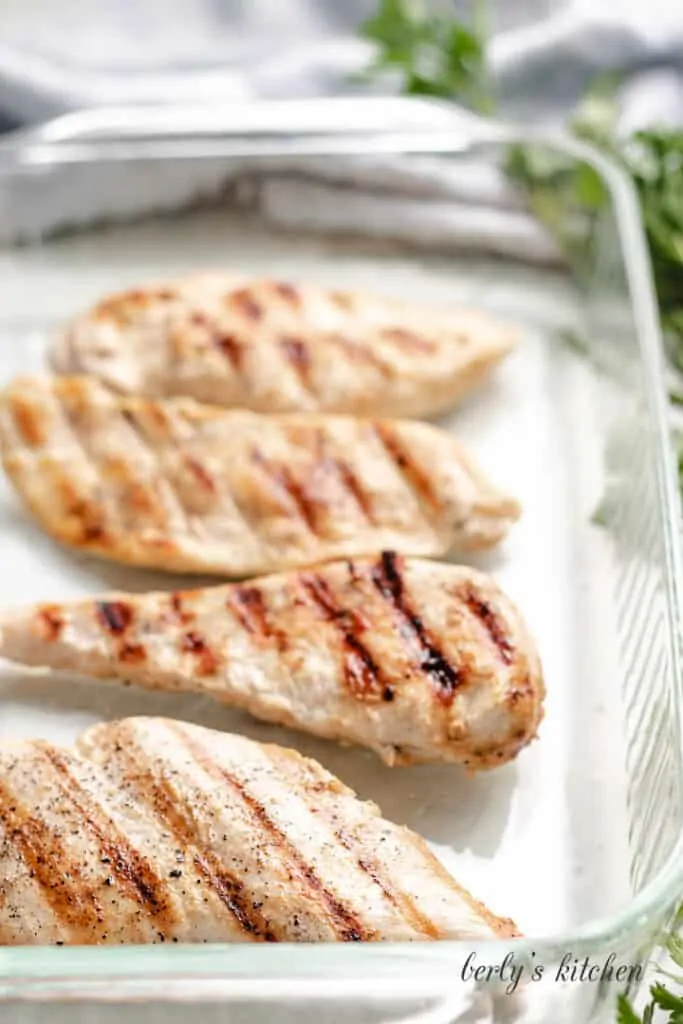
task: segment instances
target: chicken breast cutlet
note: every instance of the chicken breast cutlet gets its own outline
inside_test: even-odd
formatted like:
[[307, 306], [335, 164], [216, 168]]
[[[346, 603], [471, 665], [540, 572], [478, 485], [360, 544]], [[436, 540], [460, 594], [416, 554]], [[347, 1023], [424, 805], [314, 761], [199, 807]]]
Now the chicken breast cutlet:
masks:
[[242, 410], [224, 410], [183, 399], [155, 401], [117, 396], [92, 378], [45, 378], [18, 379], [0, 394], [0, 450], [5, 470], [22, 498], [46, 531], [65, 543], [113, 560], [174, 571], [212, 573], [229, 577], [260, 574], [334, 558], [367, 554], [384, 547], [431, 557], [489, 547], [502, 539], [519, 514], [519, 504], [492, 486], [458, 442], [447, 433], [424, 423], [393, 420], [367, 420], [338, 416], [266, 416]]
[[301, 572], [289, 572], [237, 584], [192, 591], [111, 595], [64, 604], [43, 604], [0, 614], [0, 656], [28, 665], [49, 667], [174, 692], [197, 692], [247, 710], [255, 716], [324, 737], [371, 747], [388, 763], [460, 762], [472, 769], [490, 768], [510, 760], [534, 737], [542, 717], [545, 690], [538, 652], [517, 609], [490, 577], [470, 568], [398, 557], [394, 552], [369, 558], [329, 563]]
[[326, 289], [316, 285], [247, 277], [236, 272], [198, 273], [109, 296], [68, 324], [51, 347], [51, 366], [60, 374], [92, 374], [117, 391], [156, 397], [181, 395], [224, 407], [239, 407], [261, 412], [329, 412], [384, 416], [433, 416], [449, 408], [481, 382], [514, 346], [514, 332], [480, 312], [413, 304], [366, 293]]
[[92, 945], [171, 942], [322, 942], [508, 938], [519, 935], [512, 921], [497, 917], [457, 884], [417, 834], [382, 818], [376, 805], [360, 801], [350, 789], [315, 762], [289, 749], [170, 720], [135, 718], [90, 727], [70, 750], [39, 740], [0, 746], [0, 945]]

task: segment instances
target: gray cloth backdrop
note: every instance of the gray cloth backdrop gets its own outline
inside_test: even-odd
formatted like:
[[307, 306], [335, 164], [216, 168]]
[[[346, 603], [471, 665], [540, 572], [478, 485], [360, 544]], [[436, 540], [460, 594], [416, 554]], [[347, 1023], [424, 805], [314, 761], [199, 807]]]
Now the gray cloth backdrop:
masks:
[[[4, 0], [0, 6], [0, 106], [10, 121], [32, 121], [83, 105], [144, 100], [165, 101], [313, 95], [349, 91], [348, 74], [364, 64], [368, 49], [354, 37], [357, 24], [374, 9], [374, 0], [61, 0]], [[501, 0], [490, 3], [492, 30], [491, 62], [505, 101], [505, 113], [518, 118], [547, 118], [573, 103], [594, 73], [608, 67], [627, 69], [633, 77], [624, 97], [628, 116], [636, 121], [683, 117], [683, 6], [675, 0], [611, 0], [607, 5], [588, 0]], [[448, 4], [444, 5], [467, 17], [469, 0]]]

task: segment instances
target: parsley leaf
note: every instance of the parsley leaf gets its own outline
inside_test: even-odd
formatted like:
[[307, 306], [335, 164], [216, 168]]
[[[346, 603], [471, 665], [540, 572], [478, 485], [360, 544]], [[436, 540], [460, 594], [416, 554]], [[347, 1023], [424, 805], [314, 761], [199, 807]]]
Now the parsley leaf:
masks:
[[683, 998], [674, 995], [660, 983], [656, 983], [651, 988], [651, 993], [652, 999], [655, 1005], [662, 1009], [668, 1010], [676, 1014], [683, 1014]]
[[427, 13], [413, 0], [381, 0], [376, 14], [364, 22], [360, 30], [364, 37], [375, 44], [376, 52], [374, 62], [369, 70], [376, 73], [392, 70], [400, 74], [402, 91], [408, 94], [455, 98], [484, 113], [490, 113], [493, 108], [491, 88], [486, 69], [485, 40], [481, 26], [482, 3], [474, 5], [474, 25], [470, 27], [453, 19], [447, 12], [437, 10], [433, 5]]
[[627, 998], [623, 995], [619, 995], [617, 1003], [617, 1024], [644, 1024], [643, 1019], [636, 1014]]

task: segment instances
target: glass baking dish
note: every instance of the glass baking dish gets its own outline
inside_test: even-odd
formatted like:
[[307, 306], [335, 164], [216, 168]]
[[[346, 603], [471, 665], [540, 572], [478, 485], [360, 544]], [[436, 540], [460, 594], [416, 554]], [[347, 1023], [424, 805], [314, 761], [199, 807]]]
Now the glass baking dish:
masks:
[[[43, 369], [45, 341], [57, 324], [108, 290], [187, 270], [222, 265], [343, 286], [371, 288], [436, 303], [470, 303], [516, 323], [524, 336], [518, 350], [487, 387], [442, 422], [469, 442], [493, 477], [522, 499], [526, 515], [500, 551], [480, 561], [517, 600], [539, 641], [550, 693], [540, 739], [512, 765], [471, 779], [451, 767], [384, 768], [370, 755], [255, 722], [205, 700], [44, 677], [4, 665], [0, 677], [0, 740], [34, 734], [65, 742], [90, 721], [136, 714], [165, 714], [288, 744], [314, 756], [387, 814], [421, 832], [458, 878], [496, 911], [514, 917], [527, 937], [511, 945], [467, 943], [0, 949], [0, 999], [9, 1007], [28, 1001], [75, 1000], [70, 1019], [96, 1002], [98, 1019], [119, 1019], [122, 1004], [164, 1005], [164, 1019], [185, 1019], [190, 1003], [202, 1004], [202, 1018], [263, 1020], [446, 1021], [589, 1021], [611, 1011], [617, 990], [634, 987], [642, 963], [683, 888], [683, 744], [681, 732], [679, 499], [668, 433], [659, 323], [636, 202], [626, 179], [594, 151], [562, 137], [541, 137], [455, 115], [443, 105], [392, 100], [262, 103], [238, 110], [120, 110], [71, 115], [0, 143], [0, 230], [7, 241], [0, 253], [0, 381]], [[354, 207], [351, 184], [328, 181], [333, 157], [446, 154], [453, 182], [498, 171], [518, 143], [596, 172], [608, 198], [600, 212], [567, 207], [566, 193], [558, 187], [555, 208], [572, 235], [566, 265], [533, 262], [524, 230], [503, 246], [467, 228], [458, 247], [446, 234], [410, 238], [410, 190], [375, 221]], [[174, 578], [106, 564], [58, 549], [25, 520], [4, 483], [0, 498], [3, 603], [58, 598], [107, 590], [171, 587]], [[264, 222], [252, 199], [274, 177], [312, 190], [327, 231], [313, 236], [306, 216], [287, 221], [287, 230]], [[428, 209], [434, 221], [465, 223], [468, 207], [443, 192]], [[313, 157], [328, 157], [327, 181], [317, 182]], [[568, 330], [586, 339], [580, 354], [562, 340]], [[378, 186], [376, 210], [387, 200]]]

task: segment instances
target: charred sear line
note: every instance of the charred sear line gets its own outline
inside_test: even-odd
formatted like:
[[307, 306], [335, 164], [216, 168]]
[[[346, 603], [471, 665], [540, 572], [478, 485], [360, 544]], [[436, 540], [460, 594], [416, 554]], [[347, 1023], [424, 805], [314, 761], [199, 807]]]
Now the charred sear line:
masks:
[[37, 615], [41, 627], [41, 631], [46, 640], [52, 642], [58, 640], [63, 628], [65, 624], [61, 609], [56, 605], [44, 605], [38, 610]]
[[383, 695], [388, 688], [383, 682], [380, 670], [371, 654], [360, 638], [365, 629], [365, 625], [357, 614], [351, 610], [338, 607], [333, 593], [326, 581], [317, 574], [302, 574], [300, 578], [302, 586], [308, 598], [322, 613], [323, 617], [335, 627], [340, 637], [344, 672], [346, 685], [353, 696], [360, 699], [384, 699]]
[[136, 430], [140, 429], [137, 417], [131, 408], [121, 407], [120, 414], [124, 420]]
[[307, 390], [311, 390], [311, 361], [309, 348], [301, 338], [286, 336], [280, 339], [280, 348], [286, 360], [297, 376], [303, 387]]
[[199, 462], [190, 456], [186, 456], [185, 461], [187, 467], [195, 479], [201, 486], [205, 490], [211, 493], [216, 493], [216, 482], [207, 469]]
[[286, 632], [280, 628], [271, 620], [263, 592], [256, 586], [235, 585], [230, 587], [227, 593], [226, 604], [227, 608], [236, 618], [244, 630], [256, 638], [276, 642], [280, 650], [284, 650], [288, 645], [289, 641]]
[[373, 523], [374, 519], [371, 496], [367, 492], [349, 462], [335, 454], [330, 443], [330, 437], [326, 429], [321, 428], [314, 431], [303, 443], [310, 445], [315, 454], [315, 461], [313, 469], [314, 478], [330, 476], [335, 479], [338, 486], [354, 503], [360, 512], [367, 521]]
[[19, 805], [17, 799], [0, 781], [0, 816], [9, 845], [16, 850], [40, 891], [40, 898], [44, 899], [53, 912], [58, 923], [86, 934], [89, 939], [104, 919], [103, 910], [96, 893], [82, 878], [81, 867], [70, 858], [59, 834], [48, 827], [44, 820], [33, 815]]
[[235, 615], [243, 629], [249, 633], [266, 637], [270, 636], [270, 626], [265, 611], [263, 594], [257, 587], [235, 586], [228, 591], [228, 607]]
[[245, 891], [241, 881], [225, 872], [219, 863], [210, 864], [208, 858], [198, 852], [193, 859], [195, 866], [234, 917], [244, 931], [262, 941], [275, 942], [280, 940], [259, 914], [254, 913], [253, 901]]
[[366, 928], [360, 919], [328, 890], [286, 835], [271, 818], [262, 803], [231, 773], [211, 759], [201, 747], [176, 724], [169, 726], [181, 740], [201, 767], [223, 785], [227, 784], [237, 793], [252, 816], [267, 835], [266, 844], [279, 853], [289, 869], [308, 884], [310, 894], [315, 894], [321, 901], [340, 939], [344, 941], [364, 941], [376, 939], [376, 931]]
[[223, 333], [216, 335], [213, 341], [214, 346], [225, 356], [236, 374], [242, 373], [244, 360], [244, 346], [234, 334], [230, 333]]
[[411, 927], [416, 931], [432, 939], [441, 938], [441, 933], [432, 920], [421, 912], [415, 905], [413, 900], [407, 893], [393, 885], [391, 880], [378, 862], [368, 856], [365, 847], [362, 855], [358, 855], [357, 842], [354, 837], [342, 829], [335, 833], [342, 846], [350, 852], [356, 854], [356, 862], [359, 868], [368, 875], [371, 879], [380, 889], [387, 900], [392, 903]]
[[463, 682], [460, 672], [449, 662], [431, 637], [421, 618], [411, 606], [404, 587], [404, 582], [401, 574], [402, 562], [394, 552], [383, 552], [379, 561], [372, 570], [372, 580], [379, 593], [390, 605], [398, 621], [399, 630], [411, 649], [421, 669], [431, 678], [440, 699], [448, 704], [453, 698], [455, 691]]
[[254, 321], [258, 321], [262, 319], [264, 314], [263, 308], [255, 299], [248, 288], [242, 288], [232, 292], [228, 297], [228, 303], [247, 319]]
[[501, 619], [486, 601], [469, 586], [461, 592], [460, 596], [470, 611], [482, 624], [490, 637], [504, 664], [510, 665], [514, 659], [515, 649]]
[[359, 584], [362, 580], [362, 574], [356, 564], [352, 559], [347, 559], [346, 565], [349, 581], [353, 585]]
[[130, 400], [129, 404], [119, 406], [120, 415], [137, 434], [148, 443], [150, 437], [167, 436], [171, 433], [171, 425], [165, 412], [158, 402], [140, 400]]
[[384, 377], [392, 376], [393, 368], [374, 352], [369, 345], [336, 333], [325, 334], [325, 340], [342, 352], [351, 362], [364, 363], [373, 367]]
[[54, 484], [67, 517], [73, 519], [80, 535], [79, 541], [85, 544], [92, 542], [105, 543], [107, 538], [104, 511], [103, 507], [95, 500], [91, 500], [87, 497], [81, 497], [74, 489], [70, 481], [62, 477], [58, 477]]
[[161, 820], [172, 836], [174, 845], [185, 853], [187, 858], [191, 858], [195, 867], [239, 925], [244, 932], [262, 941], [278, 941], [278, 937], [258, 909], [254, 908], [252, 899], [245, 882], [226, 870], [217, 856], [210, 850], [201, 851], [197, 849], [197, 829], [190, 812], [184, 809], [167, 780], [161, 774], [155, 779], [153, 789], [146, 785], [146, 777], [140, 774], [136, 760], [131, 751], [131, 744], [127, 742], [118, 747], [117, 755], [125, 765], [127, 786], [134, 791], [141, 802], [148, 805], [155, 818]]
[[39, 408], [35, 408], [32, 404], [15, 394], [11, 400], [11, 411], [16, 429], [24, 443], [31, 448], [42, 446], [46, 443], [47, 438], [45, 430], [45, 419], [41, 413]]
[[435, 353], [437, 346], [432, 341], [422, 335], [404, 328], [398, 327], [392, 327], [382, 330], [381, 337], [408, 351], [428, 353]]
[[99, 619], [104, 628], [113, 634], [120, 635], [124, 633], [130, 625], [134, 616], [134, 612], [132, 606], [125, 602], [121, 601], [113, 601], [111, 602], [100, 602], [96, 604], [96, 610]]
[[417, 462], [411, 458], [409, 452], [401, 442], [396, 432], [385, 422], [379, 421], [374, 424], [375, 433], [392, 462], [415, 494], [420, 503], [429, 507], [430, 511], [438, 511], [442, 503], [434, 488], [434, 484], [429, 472], [419, 466]]
[[316, 503], [300, 481], [296, 480], [291, 471], [287, 466], [280, 464], [273, 464], [266, 460], [258, 449], [253, 449], [252, 454], [252, 462], [257, 465], [274, 487], [277, 492], [283, 497], [291, 510], [295, 511], [310, 532], [317, 536], [316, 522], [317, 518]]
[[200, 676], [212, 675], [216, 673], [219, 664], [219, 660], [216, 654], [208, 644], [204, 637], [195, 631], [189, 631], [181, 637], [181, 649], [196, 656], [197, 660], [197, 670]]
[[68, 764], [55, 749], [43, 745], [42, 750], [44, 756], [54, 769], [61, 789], [67, 799], [79, 813], [84, 826], [99, 844], [101, 859], [107, 856], [109, 871], [123, 887], [127, 888], [133, 899], [152, 917], [171, 916], [165, 884], [162, 880], [158, 878], [149, 864], [119, 831], [103, 809], [99, 808], [72, 774]]
[[346, 491], [351, 494], [356, 504], [366, 519], [370, 522], [374, 522], [374, 512], [371, 497], [365, 489], [349, 464], [346, 460], [336, 457], [333, 461], [336, 471]]
[[139, 643], [133, 643], [123, 642], [118, 651], [118, 656], [121, 661], [128, 663], [140, 663], [146, 661], [147, 653], [145, 647]]
[[281, 298], [293, 306], [301, 306], [301, 296], [297, 288], [290, 283], [283, 281], [272, 281], [272, 290]]
[[171, 593], [169, 598], [170, 610], [166, 620], [179, 624], [187, 624], [193, 621], [194, 617], [194, 613], [185, 608], [183, 602], [183, 593], [178, 591]]

